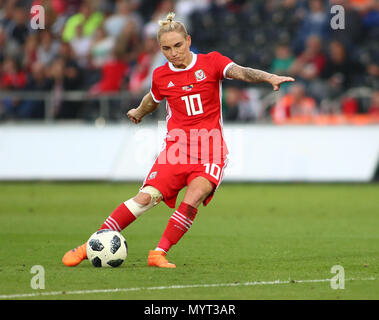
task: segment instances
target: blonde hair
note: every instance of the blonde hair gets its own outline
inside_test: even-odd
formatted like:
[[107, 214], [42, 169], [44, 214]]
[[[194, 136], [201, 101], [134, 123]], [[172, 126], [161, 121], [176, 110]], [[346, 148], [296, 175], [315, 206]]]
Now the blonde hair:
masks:
[[160, 39], [163, 33], [170, 32], [176, 32], [180, 33], [186, 38], [188, 37], [188, 33], [183, 23], [178, 21], [174, 21], [175, 13], [171, 12], [167, 14], [166, 19], [167, 20], [161, 20], [158, 22], [160, 26], [158, 30], [157, 35], [158, 42], [160, 42]]

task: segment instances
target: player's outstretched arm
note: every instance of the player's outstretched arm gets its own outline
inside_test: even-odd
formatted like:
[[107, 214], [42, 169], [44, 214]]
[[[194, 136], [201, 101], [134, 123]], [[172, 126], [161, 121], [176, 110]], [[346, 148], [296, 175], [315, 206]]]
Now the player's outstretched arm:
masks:
[[251, 83], [258, 83], [265, 82], [270, 83], [275, 91], [279, 90], [281, 84], [285, 82], [292, 82], [296, 80], [292, 77], [280, 76], [273, 74], [261, 70], [253, 69], [248, 67], [244, 67], [234, 64], [227, 69], [226, 73], [226, 77], [232, 79], [239, 80]]
[[141, 122], [144, 116], [151, 113], [158, 107], [159, 103], [156, 103], [153, 99], [150, 92], [143, 97], [143, 98], [140, 104], [137, 108], [130, 109], [127, 114], [128, 118], [133, 122], [137, 124]]

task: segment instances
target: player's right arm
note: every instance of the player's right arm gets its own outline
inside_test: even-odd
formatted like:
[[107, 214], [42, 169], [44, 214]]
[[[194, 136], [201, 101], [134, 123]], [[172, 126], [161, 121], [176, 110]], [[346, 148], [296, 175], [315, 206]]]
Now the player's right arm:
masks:
[[159, 105], [159, 103], [155, 102], [150, 92], [143, 97], [143, 98], [140, 104], [137, 108], [130, 109], [127, 114], [128, 118], [133, 122], [137, 124], [141, 122], [144, 116], [151, 113], [156, 110], [156, 109]]

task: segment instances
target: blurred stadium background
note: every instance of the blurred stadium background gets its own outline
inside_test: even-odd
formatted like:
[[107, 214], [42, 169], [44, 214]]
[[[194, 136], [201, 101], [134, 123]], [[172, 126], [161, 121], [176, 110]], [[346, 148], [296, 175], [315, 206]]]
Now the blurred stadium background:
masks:
[[[243, 181], [350, 181], [367, 182], [379, 179], [379, 2], [374, 0], [190, 0], [117, 0], [0, 0], [0, 180], [140, 180], [144, 178], [160, 145], [158, 138], [164, 129], [165, 107], [161, 107], [140, 126], [132, 126], [125, 117], [126, 111], [137, 105], [144, 94], [149, 90], [152, 70], [165, 62], [155, 38], [159, 20], [171, 11], [176, 11], [176, 19], [185, 23], [192, 38], [192, 50], [201, 53], [217, 50], [239, 64], [279, 74], [294, 76], [297, 81], [275, 93], [268, 85], [248, 85], [234, 81], [223, 81], [223, 116], [231, 151], [231, 164], [224, 180]], [[342, 5], [345, 10], [345, 30], [333, 30], [330, 25], [332, 5]], [[45, 10], [45, 29], [32, 30], [30, 7], [41, 4]]]

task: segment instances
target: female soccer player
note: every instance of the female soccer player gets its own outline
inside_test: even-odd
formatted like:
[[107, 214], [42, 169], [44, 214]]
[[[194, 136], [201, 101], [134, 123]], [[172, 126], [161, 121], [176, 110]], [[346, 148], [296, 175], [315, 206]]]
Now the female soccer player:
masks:
[[[172, 246], [177, 243], [190, 228], [196, 216], [200, 204], [207, 205], [222, 180], [227, 160], [227, 148], [223, 138], [221, 106], [221, 83], [224, 78], [240, 80], [251, 83], [266, 82], [271, 84], [276, 91], [282, 83], [295, 80], [293, 78], [280, 76], [238, 65], [228, 58], [217, 52], [205, 54], [195, 54], [190, 50], [191, 39], [182, 23], [173, 20], [175, 13], [169, 13], [165, 21], [161, 21], [157, 36], [161, 50], [168, 60], [166, 64], [155, 69], [152, 78], [151, 91], [145, 95], [137, 108], [129, 110], [127, 117], [136, 124], [140, 123], [144, 117], [154, 111], [162, 100], [166, 98], [167, 119], [167, 132], [164, 142], [164, 147], [153, 165], [137, 195], [118, 206], [105, 221], [100, 229], [112, 229], [120, 232], [142, 214], [156, 205], [162, 200], [171, 208], [175, 208], [177, 195], [183, 188], [187, 187], [183, 200], [170, 218], [157, 247], [149, 252], [147, 265], [166, 268], [176, 268], [175, 264], [168, 262], [166, 255]], [[86, 258], [86, 243], [64, 254], [62, 261], [66, 266], [74, 266]]]

